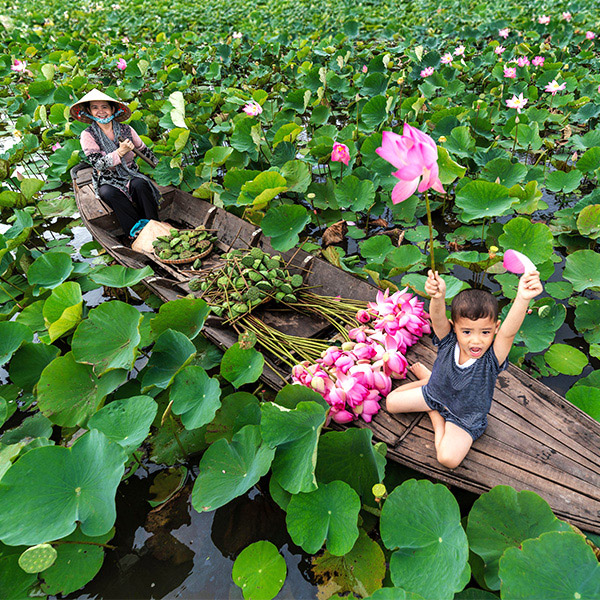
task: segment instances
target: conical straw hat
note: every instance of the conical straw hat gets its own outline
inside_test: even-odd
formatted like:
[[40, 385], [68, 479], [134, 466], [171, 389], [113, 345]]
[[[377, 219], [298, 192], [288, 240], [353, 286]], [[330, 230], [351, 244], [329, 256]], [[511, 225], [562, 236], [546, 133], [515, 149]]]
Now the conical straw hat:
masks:
[[86, 94], [79, 100], [70, 107], [70, 114], [73, 119], [86, 123], [92, 123], [92, 120], [85, 114], [87, 108], [83, 105], [92, 101], [108, 101], [117, 105], [116, 111], [122, 110], [115, 118], [115, 121], [122, 122], [128, 119], [131, 115], [131, 111], [126, 105], [112, 97], [95, 88]]

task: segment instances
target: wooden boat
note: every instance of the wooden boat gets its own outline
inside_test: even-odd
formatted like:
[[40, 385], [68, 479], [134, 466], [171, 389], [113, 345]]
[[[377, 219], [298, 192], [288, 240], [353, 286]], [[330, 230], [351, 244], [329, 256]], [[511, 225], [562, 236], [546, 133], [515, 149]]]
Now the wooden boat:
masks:
[[[509, 485], [518, 490], [531, 490], [545, 499], [557, 515], [584, 530], [600, 534], [600, 424], [556, 393], [515, 366], [511, 365], [499, 376], [486, 432], [474, 445], [463, 463], [455, 471], [443, 467], [436, 460], [430, 419], [425, 414], [391, 415], [382, 409], [370, 424], [358, 423], [373, 430], [374, 438], [388, 445], [388, 457], [443, 482], [477, 493], [482, 493], [497, 485]], [[146, 286], [166, 302], [190, 294], [188, 274], [156, 260], [152, 255], [130, 249], [112, 213], [94, 194], [91, 183], [91, 168], [83, 168], [72, 174], [77, 204], [84, 223], [93, 236], [118, 263], [135, 269], [150, 265], [156, 274], [144, 280]], [[258, 247], [269, 253], [274, 253], [258, 228], [224, 210], [171, 186], [161, 189], [164, 199], [160, 209], [160, 218], [183, 228], [201, 226], [217, 230], [219, 249]], [[294, 269], [302, 269], [306, 284], [314, 287], [323, 295], [372, 300], [378, 288], [304, 252], [293, 250], [284, 255]], [[328, 323], [293, 311], [263, 311], [259, 318], [288, 334], [309, 337], [326, 335]], [[223, 349], [237, 342], [237, 334], [215, 317], [208, 317], [203, 333]], [[423, 339], [409, 350], [409, 363], [418, 360], [431, 368], [436, 352], [428, 339]], [[263, 378], [275, 388], [280, 388], [289, 378], [289, 369], [278, 367], [275, 356], [266, 363]]]

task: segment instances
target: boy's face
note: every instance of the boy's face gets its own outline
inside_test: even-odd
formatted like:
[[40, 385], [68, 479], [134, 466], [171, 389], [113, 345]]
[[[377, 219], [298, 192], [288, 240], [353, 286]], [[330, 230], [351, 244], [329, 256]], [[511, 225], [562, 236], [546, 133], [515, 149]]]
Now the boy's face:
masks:
[[460, 350], [460, 360], [461, 364], [467, 360], [480, 358], [492, 344], [500, 325], [500, 321], [495, 321], [490, 317], [473, 320], [462, 317], [457, 319], [453, 324]]

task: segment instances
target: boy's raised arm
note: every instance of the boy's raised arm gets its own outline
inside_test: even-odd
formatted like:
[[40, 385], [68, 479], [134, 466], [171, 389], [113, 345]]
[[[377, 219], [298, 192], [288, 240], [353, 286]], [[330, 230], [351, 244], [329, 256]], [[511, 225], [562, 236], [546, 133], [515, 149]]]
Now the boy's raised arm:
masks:
[[431, 299], [429, 311], [433, 329], [436, 336], [441, 340], [450, 332], [451, 326], [446, 314], [446, 306], [445, 301], [446, 285], [436, 270], [435, 275], [432, 270], [429, 270], [427, 279], [425, 285], [425, 290]]
[[539, 276], [539, 272], [533, 272], [524, 274], [520, 279], [517, 294], [505, 319], [502, 323], [498, 332], [494, 340], [493, 348], [498, 361], [501, 365], [508, 355], [512, 346], [514, 338], [519, 330], [527, 312], [529, 306], [529, 302], [543, 291]]

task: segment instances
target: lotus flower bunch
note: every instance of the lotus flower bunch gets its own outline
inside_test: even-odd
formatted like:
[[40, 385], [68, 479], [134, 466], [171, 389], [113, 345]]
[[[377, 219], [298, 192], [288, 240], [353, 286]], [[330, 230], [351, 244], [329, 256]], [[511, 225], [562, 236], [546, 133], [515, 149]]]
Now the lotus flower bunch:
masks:
[[368, 423], [379, 410], [381, 400], [391, 391], [392, 379], [405, 378], [407, 369], [406, 350], [430, 329], [427, 313], [423, 309], [423, 303], [405, 289], [390, 295], [388, 291], [378, 292], [376, 301], [369, 303], [367, 309], [358, 311], [357, 320], [365, 324], [351, 330], [349, 334], [351, 341], [327, 348], [314, 363], [305, 361], [292, 367], [292, 378], [295, 383], [307, 386], [320, 393], [331, 407], [330, 416], [335, 422], [346, 423], [361, 418]]

